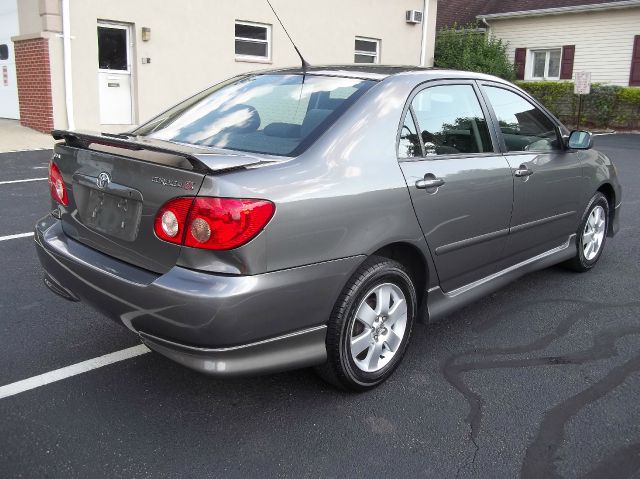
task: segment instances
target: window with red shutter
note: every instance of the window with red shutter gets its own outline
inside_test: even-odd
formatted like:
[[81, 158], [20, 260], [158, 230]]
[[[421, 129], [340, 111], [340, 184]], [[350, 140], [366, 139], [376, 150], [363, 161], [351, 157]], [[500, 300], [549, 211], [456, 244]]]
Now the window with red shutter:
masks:
[[636, 35], [634, 38], [633, 53], [632, 52], [631, 67], [629, 85], [632, 86], [640, 86], [640, 35]]
[[515, 48], [515, 60], [514, 62], [515, 66], [516, 80], [524, 80], [525, 76], [525, 68], [527, 52], [526, 48]]
[[565, 45], [562, 49], [562, 55], [560, 75], [560, 79], [567, 80], [572, 80], [575, 51], [575, 45]]

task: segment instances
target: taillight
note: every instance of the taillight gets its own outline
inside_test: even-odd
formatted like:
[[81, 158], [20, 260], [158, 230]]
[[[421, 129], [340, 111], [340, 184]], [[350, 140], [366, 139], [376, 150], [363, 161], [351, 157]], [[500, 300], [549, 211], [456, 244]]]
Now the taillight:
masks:
[[67, 192], [64, 182], [63, 178], [56, 164], [51, 161], [49, 163], [49, 174], [48, 179], [50, 190], [51, 197], [57, 202], [67, 207], [68, 203], [68, 199]]
[[171, 200], [163, 205], [158, 212], [155, 218], [154, 225], [155, 234], [161, 239], [173, 243], [182, 244], [186, 222], [190, 207], [193, 202], [194, 197], [182, 197]]
[[266, 225], [273, 215], [275, 210], [275, 205], [268, 200], [203, 197], [194, 198], [177, 198], [166, 203], [158, 212], [155, 219], [155, 230], [158, 237], [166, 241], [200, 249], [225, 250], [236, 248], [245, 244], [255, 237]]

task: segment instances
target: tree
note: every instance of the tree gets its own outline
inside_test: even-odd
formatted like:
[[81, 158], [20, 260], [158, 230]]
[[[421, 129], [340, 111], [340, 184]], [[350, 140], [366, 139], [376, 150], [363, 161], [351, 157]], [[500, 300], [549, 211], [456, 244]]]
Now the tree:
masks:
[[436, 36], [434, 65], [438, 67], [478, 72], [490, 74], [512, 81], [515, 79], [514, 65], [509, 61], [506, 52], [507, 44], [483, 31], [478, 30], [475, 25], [470, 25], [466, 28], [460, 28], [455, 24], [450, 27], [443, 27]]

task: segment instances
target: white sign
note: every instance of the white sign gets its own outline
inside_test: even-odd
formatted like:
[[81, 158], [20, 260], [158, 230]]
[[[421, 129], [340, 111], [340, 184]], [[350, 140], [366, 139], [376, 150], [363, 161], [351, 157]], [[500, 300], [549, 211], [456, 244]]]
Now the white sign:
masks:
[[574, 93], [580, 95], [586, 95], [590, 93], [591, 81], [591, 72], [581, 71], [583, 72], [576, 72], [575, 78], [574, 89]]

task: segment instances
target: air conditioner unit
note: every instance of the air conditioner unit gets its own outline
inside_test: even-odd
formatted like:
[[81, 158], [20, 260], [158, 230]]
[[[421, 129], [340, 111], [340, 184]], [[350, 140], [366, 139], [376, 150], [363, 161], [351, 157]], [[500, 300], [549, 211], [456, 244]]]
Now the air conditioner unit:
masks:
[[418, 24], [422, 23], [423, 19], [423, 14], [421, 11], [415, 10], [410, 10], [406, 11], [406, 21], [407, 23]]

